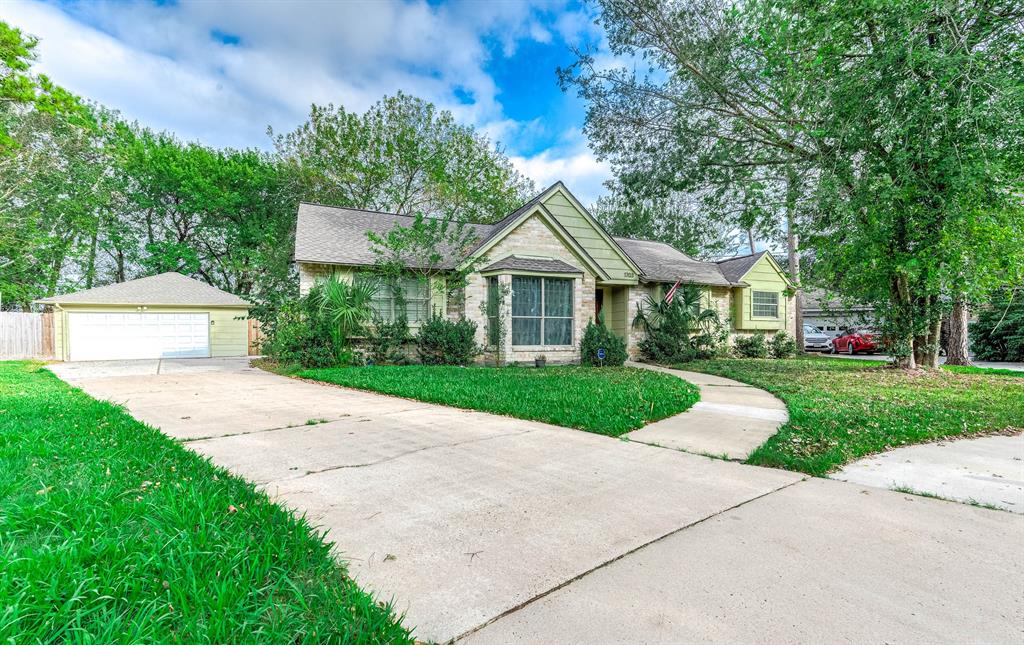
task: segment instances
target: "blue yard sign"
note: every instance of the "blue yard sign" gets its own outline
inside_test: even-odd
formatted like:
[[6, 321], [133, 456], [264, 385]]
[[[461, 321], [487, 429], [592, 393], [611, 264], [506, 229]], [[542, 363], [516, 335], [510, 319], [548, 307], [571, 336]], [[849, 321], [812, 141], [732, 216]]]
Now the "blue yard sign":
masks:
[[606, 356], [606, 352], [604, 348], [599, 348], [597, 351], [597, 357], [598, 359], [603, 361], [604, 360]]

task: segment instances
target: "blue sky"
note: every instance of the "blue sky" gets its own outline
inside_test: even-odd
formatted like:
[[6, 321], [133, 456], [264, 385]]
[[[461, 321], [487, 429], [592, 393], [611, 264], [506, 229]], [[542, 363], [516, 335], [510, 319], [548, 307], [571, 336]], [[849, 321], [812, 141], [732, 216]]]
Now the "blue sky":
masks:
[[269, 148], [267, 126], [284, 133], [302, 122], [311, 103], [333, 103], [360, 112], [384, 95], [405, 91], [452, 111], [459, 121], [475, 126], [504, 148], [519, 169], [542, 185], [561, 178], [587, 204], [603, 193], [602, 182], [610, 176], [607, 165], [595, 160], [581, 132], [585, 109], [578, 99], [559, 90], [554, 69], [573, 62], [572, 46], [604, 49], [602, 33], [593, 23], [592, 9], [574, 0], [444, 1], [377, 0], [370, 2], [116, 2], [101, 0], [71, 4], [14, 0], [3, 2], [3, 19], [40, 38], [38, 69], [68, 89], [122, 112], [127, 117], [154, 128], [172, 131], [182, 138], [219, 146]]

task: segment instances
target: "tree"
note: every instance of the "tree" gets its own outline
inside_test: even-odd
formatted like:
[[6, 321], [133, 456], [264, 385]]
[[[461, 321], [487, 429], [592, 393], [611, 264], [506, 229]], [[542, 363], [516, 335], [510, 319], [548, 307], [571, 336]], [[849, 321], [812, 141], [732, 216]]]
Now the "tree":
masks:
[[470, 127], [457, 124], [449, 111], [438, 111], [431, 103], [401, 93], [385, 98], [360, 115], [332, 105], [312, 107], [308, 121], [291, 133], [273, 137], [279, 156], [293, 166], [301, 182], [304, 198], [327, 204], [405, 214], [422, 213], [432, 217], [477, 222], [494, 222], [521, 204], [534, 192], [533, 183], [518, 173], [504, 154]]
[[9, 122], [5, 117], [21, 108], [27, 108], [50, 114], [61, 113], [70, 114], [83, 109], [76, 97], [53, 83], [47, 76], [31, 74], [31, 66], [35, 58], [35, 48], [38, 44], [38, 39], [23, 34], [21, 30], [0, 20], [0, 155], [9, 154], [17, 144], [9, 130]]
[[741, 236], [744, 234], [728, 221], [722, 221], [708, 214], [702, 207], [701, 201], [692, 195], [678, 193], [662, 198], [643, 198], [627, 195], [617, 189], [611, 195], [600, 197], [592, 210], [594, 215], [611, 235], [662, 241], [695, 258], [711, 259], [734, 254], [742, 244]]
[[418, 212], [408, 225], [397, 224], [384, 235], [371, 231], [367, 233], [375, 258], [374, 271], [383, 283], [383, 287], [391, 290], [400, 306], [404, 307], [404, 297], [401, 287], [402, 277], [413, 276], [428, 283], [432, 277], [443, 276], [437, 287], [449, 299], [461, 300], [470, 274], [476, 271], [484, 258], [469, 258], [470, 253], [479, 240], [477, 230], [466, 222], [427, 217]]
[[[1021, 204], [1023, 110], [1020, 8], [1013, 2], [825, 4], [795, 0], [699, 1], [679, 2], [603, 0], [602, 17], [614, 53], [643, 57], [662, 73], [644, 77], [624, 69], [605, 71], [584, 55], [573, 70], [563, 72], [563, 82], [577, 87], [589, 102], [588, 128], [610, 154], [618, 145], [632, 181], [716, 190], [741, 206], [741, 219], [779, 221], [775, 213], [786, 212], [787, 227], [815, 250], [815, 272], [824, 283], [855, 301], [872, 303], [902, 367], [936, 366], [942, 315], [958, 297], [975, 299], [997, 284], [1018, 281], [1024, 267]], [[654, 161], [663, 148], [666, 161]]]

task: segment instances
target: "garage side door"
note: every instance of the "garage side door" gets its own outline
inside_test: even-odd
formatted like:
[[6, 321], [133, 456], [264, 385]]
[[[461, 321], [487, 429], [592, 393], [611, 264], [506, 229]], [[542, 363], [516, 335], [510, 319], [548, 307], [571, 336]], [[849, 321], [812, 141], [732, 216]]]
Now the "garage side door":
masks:
[[82, 313], [68, 312], [70, 360], [97, 360], [202, 357], [209, 357], [209, 317], [207, 313]]

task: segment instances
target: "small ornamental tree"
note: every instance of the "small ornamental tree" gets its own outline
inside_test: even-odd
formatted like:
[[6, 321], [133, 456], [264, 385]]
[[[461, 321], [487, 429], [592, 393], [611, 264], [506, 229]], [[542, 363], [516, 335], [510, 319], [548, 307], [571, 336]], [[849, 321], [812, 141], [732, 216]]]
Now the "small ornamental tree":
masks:
[[715, 335], [720, 323], [717, 311], [703, 307], [701, 289], [695, 285], [685, 284], [678, 288], [671, 302], [647, 296], [644, 304], [639, 307], [632, 326], [642, 328], [647, 336], [639, 343], [639, 348], [646, 358], [656, 362], [678, 362], [710, 357], [714, 351], [713, 347]]

